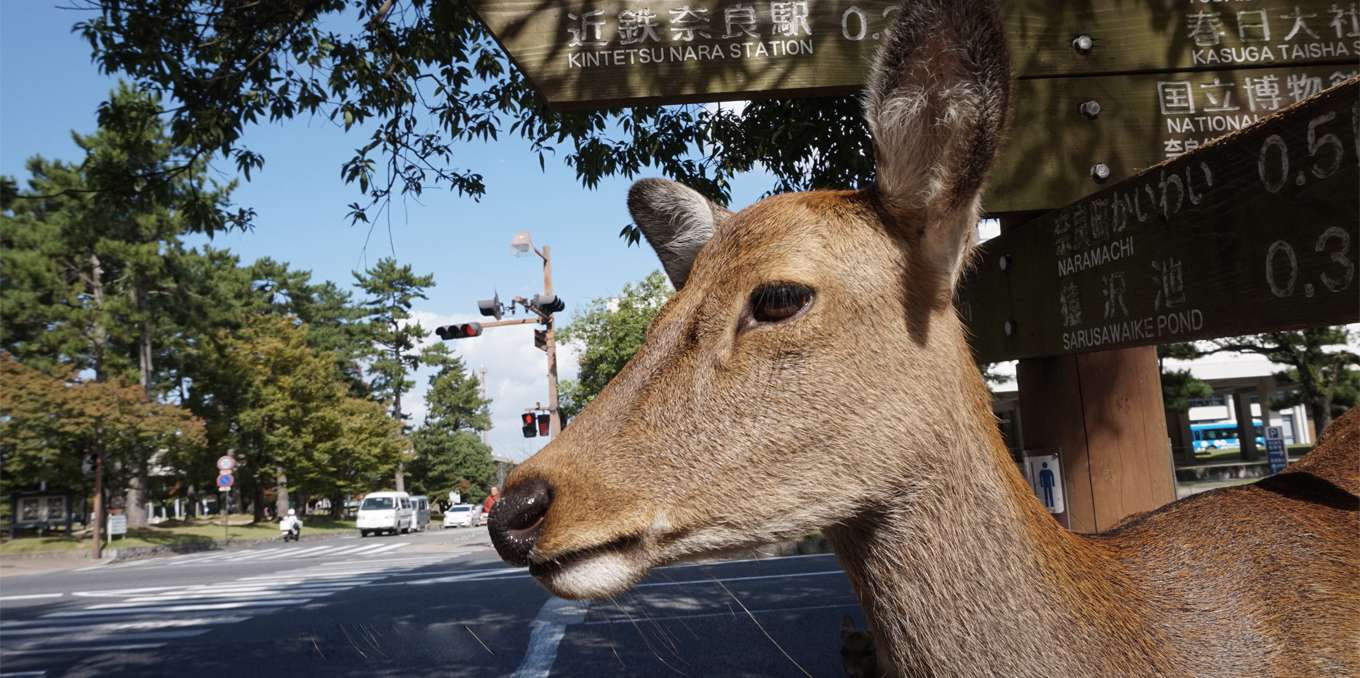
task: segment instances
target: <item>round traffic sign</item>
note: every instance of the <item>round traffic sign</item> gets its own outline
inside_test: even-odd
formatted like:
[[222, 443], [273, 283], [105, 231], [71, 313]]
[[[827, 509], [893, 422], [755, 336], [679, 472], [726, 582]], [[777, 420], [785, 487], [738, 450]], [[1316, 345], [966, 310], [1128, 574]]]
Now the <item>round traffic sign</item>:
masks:
[[219, 458], [216, 463], [217, 468], [221, 471], [230, 471], [236, 467], [236, 461], [233, 457], [224, 455]]
[[219, 475], [217, 479], [217, 486], [222, 489], [227, 489], [233, 486], [234, 480], [232, 474], [224, 472]]

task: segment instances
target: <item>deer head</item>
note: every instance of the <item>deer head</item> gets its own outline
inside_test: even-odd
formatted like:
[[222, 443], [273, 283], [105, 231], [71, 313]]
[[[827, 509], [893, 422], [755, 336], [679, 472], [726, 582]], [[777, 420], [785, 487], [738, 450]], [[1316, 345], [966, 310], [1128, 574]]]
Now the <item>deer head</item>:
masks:
[[949, 460], [939, 453], [957, 433], [962, 411], [991, 413], [950, 299], [974, 235], [981, 189], [1004, 128], [1009, 92], [1008, 58], [993, 2], [906, 2], [870, 76], [865, 105], [876, 148], [877, 185], [865, 190], [779, 194], [733, 214], [681, 184], [655, 179], [638, 181], [629, 192], [628, 207], [678, 290], [657, 317], [637, 355], [558, 438], [514, 471], [492, 515], [493, 540], [502, 558], [529, 568], [542, 583], [562, 597], [600, 597], [635, 584], [652, 566], [681, 558], [789, 538], [898, 503], [946, 472]]

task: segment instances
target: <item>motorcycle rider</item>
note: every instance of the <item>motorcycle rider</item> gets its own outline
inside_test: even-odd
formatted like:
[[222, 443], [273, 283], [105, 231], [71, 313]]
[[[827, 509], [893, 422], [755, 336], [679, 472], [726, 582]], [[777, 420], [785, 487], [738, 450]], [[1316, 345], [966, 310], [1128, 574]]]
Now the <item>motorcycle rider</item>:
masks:
[[280, 520], [280, 529], [283, 534], [285, 541], [290, 539], [295, 540], [299, 540], [302, 523], [301, 519], [297, 517], [295, 509], [290, 508], [287, 512], [287, 515]]

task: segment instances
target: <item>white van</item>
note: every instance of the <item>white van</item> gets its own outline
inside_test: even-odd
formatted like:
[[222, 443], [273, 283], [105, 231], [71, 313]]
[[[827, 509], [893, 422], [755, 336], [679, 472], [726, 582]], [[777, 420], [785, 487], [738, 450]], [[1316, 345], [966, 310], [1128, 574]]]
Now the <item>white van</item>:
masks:
[[361, 537], [365, 537], [372, 533], [391, 532], [395, 534], [408, 532], [413, 524], [413, 514], [411, 498], [406, 492], [383, 491], [367, 494], [360, 504], [357, 517], [357, 525]]
[[424, 496], [412, 496], [410, 499], [412, 503], [412, 516], [411, 531], [422, 531], [426, 530], [431, 519], [431, 511], [428, 497]]

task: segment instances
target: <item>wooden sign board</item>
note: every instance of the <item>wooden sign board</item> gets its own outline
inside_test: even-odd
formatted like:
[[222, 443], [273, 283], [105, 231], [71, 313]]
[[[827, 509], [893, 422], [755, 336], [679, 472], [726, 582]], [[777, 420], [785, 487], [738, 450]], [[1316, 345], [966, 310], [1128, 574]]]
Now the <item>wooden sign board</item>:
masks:
[[984, 244], [960, 292], [959, 311], [970, 324], [977, 358], [986, 362], [1165, 343], [1360, 321], [1360, 93], [1360, 78], [1354, 78], [1285, 111], [1030, 222]]
[[[548, 4], [526, 0], [470, 0], [475, 12], [550, 106], [561, 109], [742, 99], [752, 97], [855, 93], [861, 86], [870, 61], [901, 2], [874, 0], [570, 0]], [[1063, 3], [1050, 0], [1017, 0], [1003, 3], [1004, 18], [1018, 78], [1322, 63], [1354, 64], [1360, 56], [1360, 10], [1354, 0], [1262, 0], [1142, 3], [1118, 0]], [[1074, 41], [1081, 35], [1090, 39], [1089, 47]]]
[[991, 213], [1052, 209], [1067, 204], [1161, 162], [1204, 146], [1213, 138], [1236, 131], [1358, 74], [1360, 66], [1323, 65], [1037, 79], [1016, 82], [1013, 123], [984, 200], [984, 209]]

